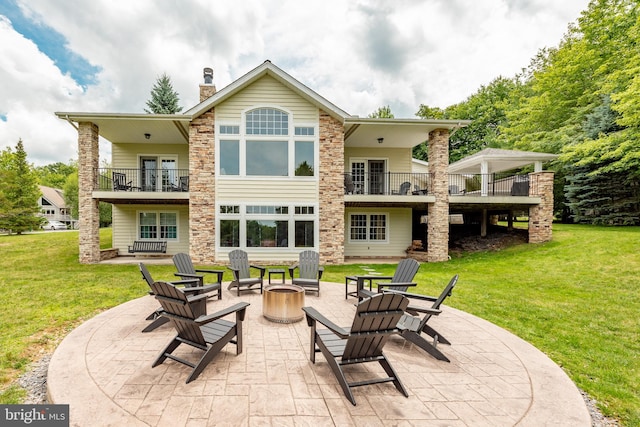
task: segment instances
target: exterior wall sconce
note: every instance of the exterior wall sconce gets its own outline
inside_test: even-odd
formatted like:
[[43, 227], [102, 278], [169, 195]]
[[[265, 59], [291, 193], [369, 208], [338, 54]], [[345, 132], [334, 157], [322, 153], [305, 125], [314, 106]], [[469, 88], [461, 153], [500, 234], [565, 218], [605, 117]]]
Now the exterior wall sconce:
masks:
[[382, 137], [378, 138], [377, 137], [377, 142], [380, 144], [382, 144], [384, 140], [384, 138]]
[[151, 135], [150, 133], [145, 133], [144, 136], [146, 139], [150, 139]]

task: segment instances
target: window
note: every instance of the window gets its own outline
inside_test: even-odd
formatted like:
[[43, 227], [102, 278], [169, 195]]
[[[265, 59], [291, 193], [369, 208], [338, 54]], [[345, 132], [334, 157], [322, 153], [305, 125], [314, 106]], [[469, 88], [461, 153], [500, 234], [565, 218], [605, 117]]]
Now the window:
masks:
[[295, 127], [294, 135], [298, 136], [313, 136], [314, 134], [314, 127]]
[[246, 113], [246, 135], [288, 135], [288, 113], [272, 108], [257, 108]]
[[295, 141], [295, 176], [314, 176], [314, 141]]
[[239, 140], [220, 140], [220, 171], [221, 175], [240, 175], [240, 163]]
[[246, 174], [254, 176], [288, 176], [288, 141], [246, 141]]
[[177, 221], [177, 213], [173, 212], [139, 212], [139, 239], [146, 239], [177, 240], [178, 236]]
[[220, 220], [220, 247], [240, 247], [240, 220]]
[[350, 241], [373, 242], [385, 242], [387, 239], [387, 214], [350, 214]]
[[218, 239], [220, 248], [264, 248], [269, 251], [273, 247], [292, 251], [298, 248], [314, 248], [317, 244], [317, 216], [313, 213], [317, 210], [315, 206], [275, 205], [266, 205], [249, 204], [245, 205], [220, 205], [218, 209], [219, 213]]
[[237, 135], [241, 132], [239, 132], [240, 127], [237, 125], [220, 125], [220, 133], [223, 134]]

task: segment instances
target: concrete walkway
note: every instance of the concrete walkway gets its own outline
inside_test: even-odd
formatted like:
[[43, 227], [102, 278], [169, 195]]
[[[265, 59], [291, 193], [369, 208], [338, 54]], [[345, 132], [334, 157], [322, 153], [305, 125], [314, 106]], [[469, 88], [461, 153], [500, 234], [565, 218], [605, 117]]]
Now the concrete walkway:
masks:
[[[122, 304], [91, 319], [70, 333], [56, 350], [49, 365], [48, 392], [51, 403], [69, 404], [72, 426], [382, 426], [591, 426], [591, 419], [581, 394], [562, 370], [541, 352], [526, 342], [486, 321], [449, 307], [429, 322], [453, 343], [439, 346], [452, 363], [438, 361], [399, 337], [393, 337], [384, 350], [410, 395], [406, 399], [390, 383], [355, 388], [357, 406], [352, 406], [340, 389], [323, 356], [318, 353], [315, 366], [309, 362], [309, 329], [304, 320], [294, 324], [276, 324], [263, 319], [261, 295], [256, 292], [237, 295], [225, 290], [222, 301], [209, 300], [209, 314], [240, 300], [250, 302], [244, 325], [244, 352], [237, 357], [234, 345], [228, 345], [208, 366], [195, 382], [184, 384], [190, 369], [170, 360], [155, 368], [150, 365], [175, 334], [169, 323], [150, 333], [140, 333], [146, 325], [145, 317], [158, 306], [154, 298], [147, 296]], [[344, 299], [344, 284], [322, 283], [320, 297], [306, 294], [306, 305], [313, 306], [341, 326], [349, 326], [353, 319], [355, 298]], [[354, 374], [364, 369], [380, 373], [379, 364], [349, 367]]]

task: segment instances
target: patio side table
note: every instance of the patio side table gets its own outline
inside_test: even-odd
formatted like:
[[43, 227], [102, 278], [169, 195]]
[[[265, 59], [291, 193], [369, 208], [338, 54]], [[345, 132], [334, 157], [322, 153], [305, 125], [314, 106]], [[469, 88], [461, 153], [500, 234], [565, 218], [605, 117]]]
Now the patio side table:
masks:
[[275, 268], [273, 269], [269, 268], [268, 271], [268, 281], [270, 285], [272, 282], [272, 275], [280, 275], [282, 279], [282, 284], [286, 283], [285, 282], [285, 270], [280, 268]]
[[[368, 280], [369, 282], [369, 290], [372, 291], [372, 280], [388, 280], [392, 279], [392, 276], [368, 275], [355, 275], [351, 276], [345, 276], [345, 300], [350, 296], [358, 297], [359, 301], [363, 298], [358, 296], [360, 290], [364, 288], [364, 282]], [[351, 281], [355, 281], [357, 286], [355, 291], [349, 293], [348, 288], [349, 282], [353, 282]]]

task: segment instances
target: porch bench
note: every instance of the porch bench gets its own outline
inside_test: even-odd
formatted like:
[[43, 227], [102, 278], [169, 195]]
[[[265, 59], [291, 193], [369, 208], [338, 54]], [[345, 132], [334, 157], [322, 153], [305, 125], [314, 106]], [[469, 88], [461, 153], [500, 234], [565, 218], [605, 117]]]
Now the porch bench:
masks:
[[167, 245], [167, 241], [134, 241], [132, 245], [128, 246], [128, 253], [166, 253]]

